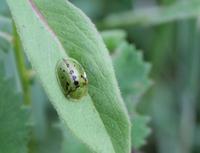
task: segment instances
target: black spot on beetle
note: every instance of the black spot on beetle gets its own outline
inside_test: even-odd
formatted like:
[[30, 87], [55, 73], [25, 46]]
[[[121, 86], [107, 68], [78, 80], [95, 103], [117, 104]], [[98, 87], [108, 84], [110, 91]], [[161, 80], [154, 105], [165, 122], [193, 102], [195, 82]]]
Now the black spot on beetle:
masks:
[[79, 85], [79, 82], [78, 81], [74, 81], [74, 85], [77, 86]]
[[65, 85], [66, 89], [67, 90], [68, 90], [69, 84], [70, 83], [66, 82], [66, 87]]
[[63, 72], [65, 72], [65, 70], [63, 68]]

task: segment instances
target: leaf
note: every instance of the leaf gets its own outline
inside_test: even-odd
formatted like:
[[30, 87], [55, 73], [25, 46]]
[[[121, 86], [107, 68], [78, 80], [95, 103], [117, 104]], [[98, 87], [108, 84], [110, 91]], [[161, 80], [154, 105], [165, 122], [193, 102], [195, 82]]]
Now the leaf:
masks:
[[[93, 25], [87, 17], [82, 12], [67, 1], [63, 0], [59, 0], [55, 1], [45, 0], [30, 1], [24, 0], [8, 0], [8, 3], [15, 22], [26, 53], [42, 84], [50, 100], [57, 111], [60, 118], [77, 137], [93, 151], [99, 153], [130, 153], [130, 126], [128, 116], [119, 91], [109, 55], [107, 50], [101, 38]], [[55, 72], [56, 64], [61, 58], [67, 57], [67, 54], [81, 63], [85, 69], [89, 79], [89, 94], [83, 98], [78, 102], [68, 99], [62, 93], [57, 81]]]
[[57, 115], [54, 109], [48, 102], [48, 100], [44, 91], [37, 79], [34, 79], [33, 83], [32, 84], [32, 117], [34, 125], [33, 128], [32, 142], [29, 143], [29, 148], [31, 151], [31, 153], [60, 153], [61, 149], [62, 138], [60, 129], [57, 126], [58, 118], [57, 120]]
[[136, 51], [135, 47], [133, 45], [129, 45], [129, 44], [125, 42], [121, 45], [120, 45], [116, 52], [116, 53], [113, 57], [114, 66], [117, 77], [122, 94], [125, 99], [129, 100], [131, 96], [131, 104], [133, 100], [134, 101], [137, 102], [144, 93], [150, 86], [152, 83], [148, 76], [151, 68], [150, 64], [143, 61], [143, 57], [141, 52]]
[[[109, 3], [108, 5], [108, 2], [107, 0], [101, 0], [102, 4], [101, 3], [102, 7], [102, 12], [104, 17], [106, 15], [110, 12], [119, 12], [123, 10], [131, 9], [132, 7], [133, 1], [131, 0], [109, 0]], [[109, 4], [111, 4], [110, 6]]]
[[62, 153], [91, 153], [91, 151], [83, 144], [78, 141], [74, 135], [73, 135], [69, 132], [63, 127], [63, 131], [64, 139], [62, 146]]
[[9, 50], [11, 45], [10, 41], [11, 39], [10, 38], [12, 37], [8, 37], [10, 36], [5, 33], [0, 32], [0, 51], [7, 52], [8, 50], [8, 48]]
[[130, 27], [137, 26], [153, 26], [171, 22], [185, 19], [198, 17], [200, 12], [200, 1], [196, 0], [190, 0], [192, 1], [178, 2], [174, 3], [173, 5], [161, 7], [156, 7], [148, 8], [132, 11], [122, 12], [124, 13], [113, 14], [106, 17], [99, 26], [105, 27], [108, 28], [125, 27], [132, 26]]
[[134, 114], [131, 123], [132, 121], [133, 126], [132, 127], [132, 144], [136, 150], [137, 149], [138, 149], [146, 143], [146, 140], [145, 140], [147, 136], [151, 133], [151, 131], [149, 127], [147, 127], [147, 125], [149, 122], [150, 118], [146, 116], [142, 116], [138, 114]]
[[145, 144], [145, 138], [150, 134], [150, 130], [147, 124], [149, 121], [149, 117], [139, 115], [138, 113], [135, 113], [136, 109], [136, 104], [147, 89], [151, 86], [152, 82], [149, 78], [150, 67], [149, 63], [144, 62], [141, 52], [138, 52], [134, 46], [129, 44], [125, 41], [124, 43], [120, 45], [115, 54], [113, 57], [114, 66], [121, 91], [127, 105], [129, 112], [130, 115], [131, 113], [132, 131], [132, 143], [133, 147], [137, 149], [141, 147], [141, 146]]
[[111, 54], [112, 53], [113, 53], [118, 46], [125, 40], [126, 36], [127, 35], [125, 31], [117, 29], [115, 30], [106, 30], [102, 32], [101, 33], [102, 39], [103, 37], [104, 43], [105, 43], [107, 47]]
[[179, 123], [180, 119], [179, 113], [177, 113], [177, 103], [174, 102], [177, 97], [174, 96], [175, 92], [176, 94], [176, 89], [172, 87], [174, 83], [175, 82], [168, 81], [160, 82], [158, 80], [152, 91], [151, 96], [152, 96], [151, 103], [152, 123], [156, 132], [155, 131], [155, 135], [156, 141], [157, 141], [159, 146], [159, 150], [164, 153], [164, 152], [168, 152], [172, 153], [181, 152], [179, 143], [180, 141], [180, 121]]
[[1, 50], [5, 52], [9, 49], [10, 49], [12, 40], [12, 36], [11, 34], [12, 30], [12, 26], [11, 21], [10, 19], [0, 15], [0, 52]]
[[[38, 139], [38, 137], [33, 137], [35, 138], [31, 140], [33, 141], [29, 144], [29, 148], [31, 151], [31, 153], [59, 153], [61, 152], [62, 138], [60, 130], [57, 126], [55, 122], [49, 120], [47, 128], [45, 132], [41, 134], [45, 136], [41, 138], [43, 139]], [[51, 114], [50, 116], [52, 117]]]
[[[0, 152], [3, 153], [26, 153], [27, 151], [28, 135], [28, 129], [27, 125], [29, 118], [29, 114], [27, 110], [28, 109], [22, 108], [21, 97], [21, 95], [14, 93], [13, 86], [13, 84], [14, 80], [10, 79], [5, 79], [1, 77], [0, 78], [0, 90], [1, 88], [0, 97], [0, 143]], [[0, 71], [0, 76], [4, 76], [3, 71]]]
[[12, 23], [10, 19], [11, 18], [5, 17], [0, 15], [0, 31], [3, 32], [10, 34], [12, 33]]
[[1, 14], [5, 16], [10, 16], [10, 13], [7, 5], [6, 0], [0, 0], [0, 5], [1, 3], [0, 8], [0, 14]]

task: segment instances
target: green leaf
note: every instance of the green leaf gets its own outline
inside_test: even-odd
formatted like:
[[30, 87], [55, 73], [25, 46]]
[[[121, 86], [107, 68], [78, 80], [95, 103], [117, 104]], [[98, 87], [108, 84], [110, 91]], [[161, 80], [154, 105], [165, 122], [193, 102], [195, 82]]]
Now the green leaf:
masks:
[[14, 81], [15, 80], [9, 79], [5, 79], [1, 77], [4, 76], [1, 66], [0, 77], [0, 90], [1, 88], [0, 97], [0, 143], [0, 152], [3, 153], [26, 153], [27, 151], [28, 135], [28, 129], [27, 124], [29, 119], [29, 115], [27, 109], [23, 108], [22, 107], [22, 103], [21, 96], [18, 94], [14, 93], [13, 87]]
[[121, 45], [120, 45], [116, 52], [116, 53], [113, 57], [114, 66], [117, 77], [121, 91], [123, 96], [126, 100], [126, 103], [131, 97], [131, 104], [134, 100], [135, 104], [150, 86], [153, 82], [149, 79], [149, 75], [150, 69], [151, 67], [149, 63], [144, 62], [143, 59], [142, 53], [141, 51], [137, 51], [135, 47], [133, 45], [129, 45], [129, 44], [125, 42]]
[[[123, 10], [131, 9], [132, 7], [133, 1], [131, 0], [109, 0], [109, 3], [108, 5], [108, 2], [107, 0], [101, 0], [102, 4], [101, 3], [102, 7], [102, 11], [103, 15], [105, 15], [109, 13], [110, 12], [119, 12]], [[109, 4], [111, 4], [110, 6]]]
[[8, 35], [7, 34], [0, 31], [0, 51], [7, 52], [8, 50], [9, 48], [10, 50], [11, 44], [11, 40], [12, 38]]
[[10, 49], [12, 41], [12, 37], [11, 33], [12, 31], [12, 27], [11, 20], [8, 18], [0, 15], [0, 52], [1, 50], [5, 52], [6, 51], [9, 49]]
[[[19, 33], [24, 49], [44, 88], [50, 100], [57, 111], [59, 116], [64, 123], [70, 130], [75, 135], [94, 152], [101, 153], [130, 153], [130, 125], [127, 113], [118, 88], [112, 65], [112, 63], [107, 50], [100, 36], [91, 22], [82, 12], [67, 1], [63, 0], [36, 0], [36, 7], [33, 1], [21, 0], [8, 0], [8, 3]], [[77, 102], [66, 98], [61, 91], [61, 90], [57, 81], [55, 70], [57, 61], [68, 56], [74, 58], [80, 62], [85, 69], [89, 79], [89, 94]]]
[[[151, 131], [151, 129], [146, 125], [149, 123], [150, 119], [151, 118], [147, 116], [143, 116], [135, 113], [132, 117], [131, 121], [133, 125], [132, 126], [131, 133], [132, 141], [132, 145], [135, 149], [139, 149], [141, 147], [146, 144], [146, 138], [150, 135]], [[83, 144], [78, 141], [72, 134], [65, 130], [64, 131], [64, 140], [62, 146], [62, 153], [90, 153], [89, 149]]]
[[174, 82], [170, 81], [166, 81], [162, 82], [157, 81], [157, 82], [153, 89], [151, 93], [151, 97], [150, 101], [152, 105], [151, 104], [152, 125], [154, 126], [156, 142], [157, 141], [159, 145], [159, 150], [164, 153], [165, 152], [176, 153], [178, 150], [178, 152], [182, 152], [180, 149], [180, 143], [179, 145], [180, 139], [180, 121], [179, 123], [180, 119], [179, 113], [177, 113], [177, 103], [175, 103], [176, 96], [173, 95], [178, 91], [174, 88], [172, 88]]
[[120, 45], [116, 52], [117, 53], [113, 56], [113, 60], [116, 73], [119, 83], [121, 91], [127, 105], [130, 115], [131, 113], [132, 131], [132, 146], [137, 149], [141, 147], [141, 146], [145, 144], [145, 138], [149, 135], [150, 131], [150, 130], [147, 125], [149, 118], [145, 116], [141, 116], [134, 111], [136, 111], [135, 104], [139, 101], [141, 97], [144, 93], [150, 86], [152, 82], [149, 78], [150, 67], [151, 67], [149, 63], [144, 62], [141, 52], [137, 51], [135, 47], [125, 42], [124, 43]]
[[62, 153], [91, 153], [91, 151], [83, 144], [78, 141], [74, 135], [73, 135], [69, 132], [63, 127], [63, 132], [64, 138], [63, 138], [64, 140], [62, 146]]
[[0, 5], [1, 3], [0, 8], [0, 14], [2, 14], [4, 16], [10, 16], [10, 13], [7, 5], [6, 0], [0, 0]]
[[133, 125], [132, 126], [132, 144], [135, 149], [138, 149], [146, 143], [146, 139], [147, 135], [148, 137], [151, 132], [151, 131], [149, 127], [147, 127], [147, 125], [149, 122], [150, 118], [146, 116], [142, 116], [138, 114], [134, 114], [131, 121]]
[[169, 6], [161, 7], [156, 7], [141, 9], [133, 11], [129, 11], [121, 13], [116, 14], [112, 14], [106, 17], [99, 26], [110, 28], [133, 26], [151, 26], [158, 25], [171, 22], [178, 20], [182, 20], [185, 19], [198, 17], [200, 12], [200, 1], [196, 0], [192, 0], [188, 1], [182, 2], [177, 2]]
[[32, 128], [33, 131], [32, 140], [29, 144], [29, 150], [31, 150], [31, 153], [60, 153], [61, 149], [62, 139], [61, 131], [57, 124], [59, 122], [55, 111], [49, 103], [45, 93], [38, 80], [34, 78], [34, 80], [31, 87], [32, 87], [32, 96], [31, 94], [32, 100], [32, 105], [31, 103], [32, 109], [32, 119], [34, 124]]
[[125, 40], [126, 36], [127, 35], [125, 31], [117, 29], [115, 30], [106, 30], [102, 32], [101, 33], [102, 36], [105, 44], [106, 44], [107, 47], [111, 54], [112, 53], [113, 53], [118, 46]]

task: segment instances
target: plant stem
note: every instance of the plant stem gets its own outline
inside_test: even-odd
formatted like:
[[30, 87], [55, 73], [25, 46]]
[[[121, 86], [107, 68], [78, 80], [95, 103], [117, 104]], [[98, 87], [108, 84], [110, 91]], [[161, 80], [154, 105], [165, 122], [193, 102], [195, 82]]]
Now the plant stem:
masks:
[[16, 30], [15, 24], [13, 27], [14, 33], [13, 43], [14, 45], [15, 58], [16, 62], [19, 75], [22, 89], [23, 91], [23, 95], [24, 103], [25, 105], [29, 105], [31, 101], [30, 94], [29, 83], [29, 79], [28, 72], [26, 68], [25, 61], [25, 59], [22, 47], [21, 46], [20, 40]]

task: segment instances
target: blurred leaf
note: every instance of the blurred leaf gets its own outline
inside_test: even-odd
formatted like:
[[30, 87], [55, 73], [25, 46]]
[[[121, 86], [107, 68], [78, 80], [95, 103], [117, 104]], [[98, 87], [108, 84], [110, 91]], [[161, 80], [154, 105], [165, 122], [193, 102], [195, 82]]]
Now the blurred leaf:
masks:
[[12, 27], [11, 20], [9, 18], [5, 17], [4, 17], [0, 15], [0, 52], [1, 50], [5, 52], [6, 50], [7, 52], [9, 48], [10, 49], [12, 41], [12, 34], [11, 36], [12, 31]]
[[196, 128], [195, 126], [194, 137], [194, 145], [196, 152], [196, 153], [200, 151], [200, 126], [198, 122]]
[[91, 18], [95, 18], [95, 19], [100, 16], [101, 16], [102, 12], [103, 14], [102, 9], [102, 0], [83, 0], [85, 1], [81, 0], [71, 0], [72, 3], [79, 8], [86, 14]]
[[[130, 126], [127, 114], [121, 97], [119, 91], [109, 55], [107, 50], [94, 26], [82, 12], [67, 1], [63, 0], [52, 1], [46, 0], [28, 1], [8, 0], [9, 5], [25, 50], [34, 68], [35, 68], [43, 86], [50, 100], [56, 109], [60, 118], [77, 137], [92, 150], [98, 153], [130, 153]], [[66, 98], [61, 91], [55, 73], [56, 63], [61, 59], [67, 56], [66, 51], [70, 57], [74, 58], [80, 62], [86, 70], [89, 80], [89, 94], [81, 99], [77, 102], [74, 100]], [[44, 17], [41, 17], [40, 10]], [[47, 22], [51, 26], [47, 27]], [[36, 1], [36, 6], [34, 4]]]
[[6, 0], [0, 0], [0, 15], [6, 16], [10, 16], [10, 12], [8, 8], [8, 6], [6, 2]]
[[126, 100], [126, 102], [131, 98], [131, 103], [136, 103], [145, 91], [149, 88], [152, 83], [148, 76], [151, 68], [150, 64], [143, 61], [142, 51], [137, 51], [135, 47], [132, 45], [127, 44], [129, 43], [123, 43], [118, 49], [115, 54], [113, 58], [114, 66], [118, 81], [119, 81], [119, 85], [123, 96]]
[[125, 31], [123, 30], [115, 29], [117, 30], [108, 30], [101, 32], [101, 34], [103, 38], [104, 42], [106, 45], [108, 49], [112, 54], [118, 46], [124, 41], [127, 35]]
[[103, 4], [102, 4], [103, 6], [103, 10], [101, 11], [105, 14], [103, 15], [106, 15], [111, 12], [120, 12], [125, 10], [133, 8], [132, 7], [132, 2], [133, 4], [132, 0], [109, 0], [109, 5], [107, 0], [101, 0]]
[[124, 13], [113, 14], [106, 17], [99, 26], [102, 26], [108, 28], [124, 27], [129, 26], [151, 26], [158, 25], [178, 20], [182, 20], [185, 19], [198, 17], [200, 12], [200, 1], [198, 0], [190, 0], [192, 1], [181, 2], [177, 2], [169, 6], [148, 8], [132, 11], [122, 12]]
[[45, 134], [45, 138], [44, 136], [43, 139], [39, 139], [35, 137], [34, 138], [29, 146], [31, 150], [31, 153], [59, 153], [61, 152], [61, 148], [62, 138], [60, 129], [57, 126], [55, 122], [56, 121], [51, 121], [53, 119], [49, 118], [49, 120], [50, 120], [47, 126], [47, 130]]
[[0, 76], [1, 74], [0, 80], [4, 79], [3, 78], [3, 74], [5, 73], [5, 68], [4, 63], [5, 53], [4, 52], [0, 52]]
[[1, 14], [0, 17], [0, 32], [4, 32], [10, 34], [12, 33], [12, 22], [10, 18], [2, 16]]
[[122, 94], [128, 107], [129, 113], [131, 114], [132, 130], [132, 146], [137, 149], [141, 147], [141, 146], [145, 144], [145, 138], [150, 134], [150, 130], [147, 126], [148, 121], [149, 123], [149, 118], [145, 116], [140, 116], [139, 114], [135, 113], [135, 108], [134, 104], [139, 101], [140, 98], [145, 91], [149, 88], [152, 83], [153, 82], [149, 79], [150, 65], [149, 63], [144, 62], [141, 52], [138, 52], [134, 46], [124, 42], [118, 49], [118, 50], [114, 56], [113, 60], [116, 73], [119, 83]]
[[31, 89], [32, 113], [34, 125], [34, 132], [36, 136], [37, 139], [40, 140], [44, 139], [45, 135], [46, 137], [47, 127], [47, 121], [48, 123], [47, 117], [49, 117], [46, 113], [46, 107], [48, 99], [47, 100], [46, 94], [45, 94], [43, 89], [39, 83], [38, 79], [34, 79], [34, 82], [32, 84]]
[[147, 127], [148, 122], [149, 124], [150, 118], [146, 116], [142, 116], [138, 114], [134, 114], [131, 121], [132, 121], [132, 144], [135, 149], [138, 149], [146, 143], [146, 139], [147, 135], [148, 137], [151, 132], [151, 131], [149, 127]]
[[180, 121], [179, 116], [180, 112], [177, 111], [177, 105], [174, 100], [175, 98], [174, 94], [177, 94], [176, 90], [172, 89], [174, 82], [169, 82], [159, 83], [157, 80], [157, 84], [154, 86], [154, 90], [152, 92], [152, 123], [154, 127], [155, 132], [155, 136], [157, 143], [159, 152], [164, 153], [181, 153], [181, 148], [179, 140], [180, 140], [179, 133], [180, 135], [179, 123]]
[[31, 151], [31, 153], [60, 153], [61, 151], [62, 137], [60, 128], [58, 126], [58, 122], [59, 122], [57, 114], [55, 110], [51, 104], [49, 103], [46, 95], [41, 85], [37, 79], [34, 79], [32, 86], [32, 112], [33, 124], [32, 131], [33, 129], [32, 136], [32, 140], [30, 144], [29, 142], [29, 147]]
[[0, 51], [7, 52], [8, 50], [9, 48], [10, 50], [11, 45], [10, 41], [7, 41], [11, 39], [5, 35], [7, 34], [5, 34], [0, 32]]
[[[14, 93], [13, 86], [14, 81], [11, 79], [5, 79], [1, 77], [0, 78], [0, 90], [1, 88], [0, 97], [0, 143], [0, 152], [3, 153], [25, 153], [27, 152], [28, 134], [28, 130], [27, 125], [29, 118], [28, 111], [24, 108], [22, 108], [21, 97], [19, 94]], [[1, 70], [0, 72], [0, 76], [4, 76], [4, 73], [3, 75]]]

